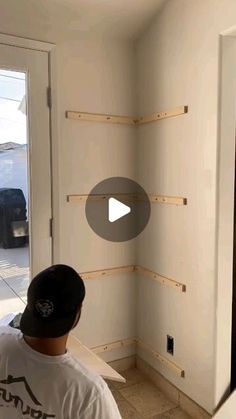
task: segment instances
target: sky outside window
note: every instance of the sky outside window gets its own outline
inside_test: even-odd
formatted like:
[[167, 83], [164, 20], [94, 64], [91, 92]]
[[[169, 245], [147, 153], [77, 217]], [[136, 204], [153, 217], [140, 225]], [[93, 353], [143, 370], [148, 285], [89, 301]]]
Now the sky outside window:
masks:
[[24, 113], [19, 108], [23, 101], [25, 96], [25, 91], [26, 77], [25, 73], [19, 72], [0, 69], [0, 144], [8, 142], [13, 142], [21, 144], [26, 144], [26, 117]]

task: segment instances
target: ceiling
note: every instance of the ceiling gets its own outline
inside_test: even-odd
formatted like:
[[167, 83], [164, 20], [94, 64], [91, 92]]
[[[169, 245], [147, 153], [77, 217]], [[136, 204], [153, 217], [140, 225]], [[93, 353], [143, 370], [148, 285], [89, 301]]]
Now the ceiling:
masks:
[[111, 38], [137, 39], [158, 12], [166, 0], [6, 0], [0, 0], [0, 33], [8, 33], [53, 42], [64, 39], [74, 39], [82, 35], [99, 35]]

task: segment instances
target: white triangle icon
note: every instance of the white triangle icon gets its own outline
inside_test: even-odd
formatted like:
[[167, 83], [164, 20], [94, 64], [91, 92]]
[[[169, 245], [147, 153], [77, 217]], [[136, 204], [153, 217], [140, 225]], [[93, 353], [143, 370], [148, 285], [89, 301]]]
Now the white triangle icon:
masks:
[[109, 222], [114, 222], [119, 219], [123, 217], [131, 212], [131, 208], [118, 200], [114, 198], [109, 198], [108, 215]]

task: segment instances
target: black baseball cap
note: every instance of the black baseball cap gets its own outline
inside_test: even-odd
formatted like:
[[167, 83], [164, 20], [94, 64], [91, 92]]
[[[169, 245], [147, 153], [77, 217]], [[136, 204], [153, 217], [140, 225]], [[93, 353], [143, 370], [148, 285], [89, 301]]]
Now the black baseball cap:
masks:
[[85, 297], [85, 288], [83, 280], [73, 268], [62, 264], [57, 264], [46, 269], [36, 275], [30, 284], [27, 294], [27, 305], [22, 315], [20, 323], [20, 329], [22, 333], [30, 337], [53, 338], [59, 337], [64, 335], [72, 329], [75, 322], [78, 311]]

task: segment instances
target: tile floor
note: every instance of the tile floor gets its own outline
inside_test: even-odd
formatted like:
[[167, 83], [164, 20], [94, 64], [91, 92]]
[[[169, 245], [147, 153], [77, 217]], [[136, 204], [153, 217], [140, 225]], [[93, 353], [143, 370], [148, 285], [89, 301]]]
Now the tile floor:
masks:
[[187, 414], [180, 409], [176, 403], [170, 400], [142, 373], [137, 369], [132, 369], [121, 373], [126, 378], [127, 382], [123, 384], [122, 383], [107, 381], [109, 386], [118, 405], [122, 418], [123, 419], [192, 419]]

